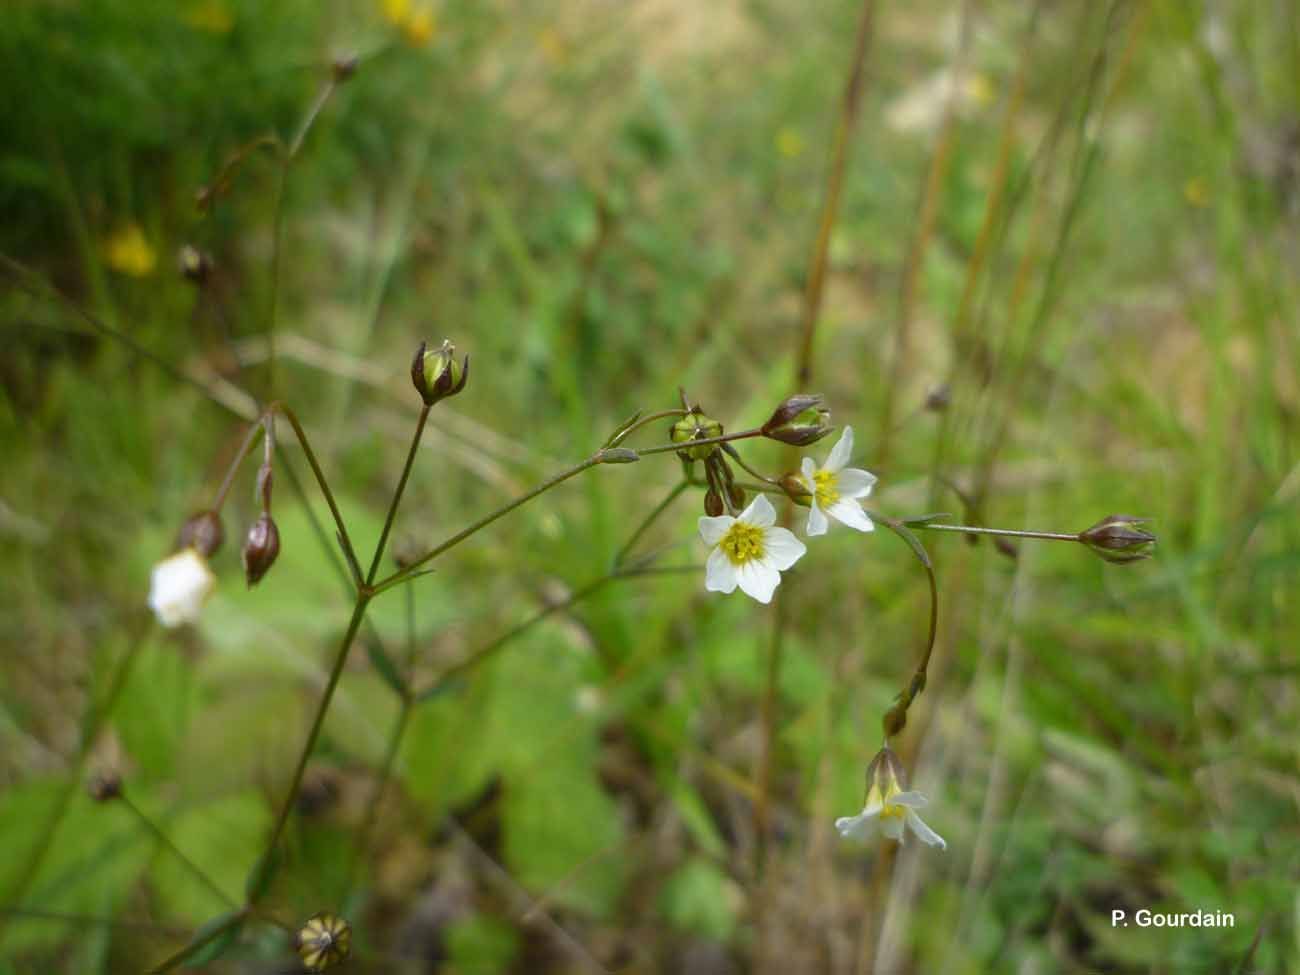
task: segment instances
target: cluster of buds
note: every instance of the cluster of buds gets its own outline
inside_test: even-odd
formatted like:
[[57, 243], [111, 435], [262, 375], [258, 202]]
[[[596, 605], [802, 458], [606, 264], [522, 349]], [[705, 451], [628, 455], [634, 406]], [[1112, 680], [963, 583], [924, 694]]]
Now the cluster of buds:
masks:
[[426, 407], [431, 407], [441, 400], [459, 394], [464, 388], [468, 379], [469, 365], [468, 355], [459, 362], [455, 357], [455, 349], [450, 341], [444, 340], [438, 348], [429, 350], [423, 341], [417, 349], [411, 365], [411, 380]]

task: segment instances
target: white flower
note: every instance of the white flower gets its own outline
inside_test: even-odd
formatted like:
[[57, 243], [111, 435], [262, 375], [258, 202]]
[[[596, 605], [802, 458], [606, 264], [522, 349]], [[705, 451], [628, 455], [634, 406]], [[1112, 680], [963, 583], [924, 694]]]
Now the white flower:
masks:
[[806, 551], [806, 546], [788, 530], [775, 526], [775, 510], [764, 495], [759, 494], [738, 518], [725, 515], [699, 518], [699, 531], [706, 544], [713, 546], [706, 564], [706, 590], [732, 593], [738, 585], [744, 592], [761, 603], [768, 603], [780, 581], [780, 572], [792, 566]]
[[916, 810], [925, 806], [929, 800], [919, 792], [901, 790], [902, 768], [893, 752], [886, 747], [876, 757], [868, 768], [867, 777], [870, 784], [864, 809], [858, 816], [837, 818], [835, 825], [843, 837], [861, 840], [869, 839], [877, 828], [885, 836], [902, 844], [904, 840], [904, 826], [908, 828], [924, 843], [946, 850], [946, 842], [922, 821]]
[[148, 605], [154, 612], [162, 626], [170, 628], [197, 621], [204, 604], [215, 587], [216, 579], [203, 556], [195, 548], [187, 548], [158, 563], [152, 570]]
[[856, 499], [869, 496], [877, 479], [874, 475], [864, 470], [845, 467], [852, 453], [854, 440], [852, 428], [846, 426], [840, 439], [832, 449], [824, 466], [818, 467], [811, 458], [805, 457], [802, 462], [801, 479], [812, 497], [806, 533], [810, 536], [826, 534], [829, 524], [827, 514], [844, 524], [866, 533], [874, 529], [873, 523]]

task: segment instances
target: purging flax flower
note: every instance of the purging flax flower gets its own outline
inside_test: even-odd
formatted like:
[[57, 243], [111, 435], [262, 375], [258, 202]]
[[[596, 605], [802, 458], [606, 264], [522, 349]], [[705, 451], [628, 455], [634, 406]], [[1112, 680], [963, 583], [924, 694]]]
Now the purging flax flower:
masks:
[[874, 530], [873, 523], [856, 499], [868, 497], [877, 479], [874, 475], [864, 470], [845, 467], [852, 453], [854, 438], [852, 428], [846, 426], [840, 439], [832, 449], [825, 464], [819, 467], [812, 458], [805, 457], [802, 462], [801, 478], [810, 495], [810, 510], [806, 529], [809, 536], [825, 534], [829, 526], [827, 515], [844, 524], [863, 532]]
[[835, 826], [844, 838], [867, 840], [877, 828], [888, 838], [903, 844], [905, 825], [924, 843], [946, 850], [946, 842], [922, 821], [916, 810], [925, 806], [929, 802], [923, 794], [913, 791], [904, 791], [905, 773], [896, 755], [886, 746], [875, 757], [867, 768], [868, 791], [864, 810], [858, 816], [837, 818]]
[[163, 627], [172, 628], [188, 623], [197, 622], [203, 606], [215, 587], [216, 579], [203, 555], [194, 547], [188, 547], [158, 563], [152, 570], [148, 604]]
[[788, 530], [775, 526], [775, 509], [761, 493], [738, 517], [725, 515], [699, 518], [699, 532], [705, 543], [713, 547], [706, 564], [706, 590], [731, 593], [739, 586], [743, 592], [762, 603], [768, 603], [780, 581], [780, 572], [789, 568], [806, 552], [806, 547]]

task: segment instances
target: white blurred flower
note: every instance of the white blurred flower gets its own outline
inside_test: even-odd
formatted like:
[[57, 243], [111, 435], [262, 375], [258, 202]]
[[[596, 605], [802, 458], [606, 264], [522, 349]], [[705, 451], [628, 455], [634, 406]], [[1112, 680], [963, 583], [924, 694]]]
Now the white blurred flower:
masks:
[[197, 621], [203, 606], [215, 587], [216, 578], [209, 568], [206, 560], [195, 548], [186, 548], [158, 563], [152, 570], [148, 604], [163, 627], [172, 628]]
[[837, 818], [835, 826], [843, 837], [861, 840], [868, 840], [878, 830], [885, 836], [902, 844], [904, 840], [904, 826], [908, 828], [924, 843], [946, 850], [946, 842], [922, 821], [916, 810], [924, 807], [929, 802], [923, 794], [913, 791], [902, 791], [903, 771], [900, 763], [892, 751], [886, 747], [876, 757], [868, 768], [869, 789], [863, 811], [858, 816]]
[[706, 564], [706, 590], [731, 593], [739, 586], [743, 592], [762, 603], [769, 603], [780, 580], [780, 572], [789, 568], [806, 552], [806, 546], [785, 528], [775, 527], [775, 510], [764, 495], [760, 494], [737, 518], [725, 515], [699, 518], [699, 532], [705, 543], [713, 547]]
[[827, 515], [844, 524], [863, 532], [874, 530], [873, 523], [856, 499], [868, 497], [877, 479], [874, 475], [864, 470], [845, 467], [852, 453], [854, 440], [852, 428], [845, 426], [840, 439], [832, 449], [825, 464], [820, 467], [810, 458], [806, 457], [802, 461], [801, 478], [810, 495], [810, 510], [806, 529], [809, 536], [825, 534], [829, 526]]

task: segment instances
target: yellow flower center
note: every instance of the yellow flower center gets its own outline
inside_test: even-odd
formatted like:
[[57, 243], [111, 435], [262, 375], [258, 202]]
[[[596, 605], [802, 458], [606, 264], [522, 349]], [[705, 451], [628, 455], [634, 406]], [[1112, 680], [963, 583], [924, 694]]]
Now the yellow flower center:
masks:
[[719, 547], [726, 555], [733, 565], [740, 565], [752, 559], [761, 558], [763, 554], [763, 529], [737, 520], [719, 542]]
[[840, 496], [837, 484], [837, 476], [835, 472], [824, 470], [819, 470], [814, 473], [814, 483], [816, 499], [819, 505], [824, 508], [830, 506], [839, 500]]

